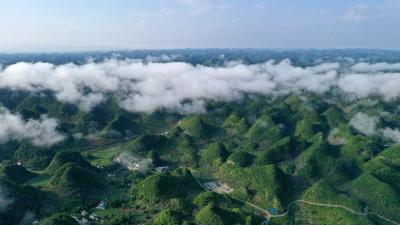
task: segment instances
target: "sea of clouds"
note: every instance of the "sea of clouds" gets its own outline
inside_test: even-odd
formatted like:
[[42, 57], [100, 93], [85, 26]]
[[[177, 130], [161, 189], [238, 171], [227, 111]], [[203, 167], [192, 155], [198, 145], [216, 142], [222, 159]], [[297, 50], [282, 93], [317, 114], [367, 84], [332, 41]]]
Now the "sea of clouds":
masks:
[[[158, 109], [165, 109], [179, 111], [185, 113], [204, 112], [205, 100], [231, 101], [239, 99], [246, 94], [256, 94], [272, 96], [278, 96], [293, 93], [300, 93], [304, 91], [320, 94], [333, 90], [338, 90], [346, 95], [358, 98], [373, 96], [378, 96], [387, 101], [400, 96], [400, 64], [378, 63], [374, 64], [364, 63], [357, 63], [350, 66], [344, 66], [338, 63], [323, 63], [309, 67], [301, 67], [293, 65], [289, 59], [278, 62], [271, 60], [264, 63], [248, 65], [238, 62], [230, 62], [223, 66], [215, 67], [178, 62], [166, 62], [131, 60], [108, 59], [102, 62], [95, 62], [89, 61], [82, 65], [69, 64], [57, 65], [41, 62], [33, 63], [21, 62], [0, 68], [0, 88], [29, 91], [38, 93], [45, 90], [49, 90], [53, 92], [57, 100], [78, 105], [83, 110], [90, 111], [94, 106], [104, 101], [108, 94], [113, 94], [118, 100], [120, 107], [130, 112], [152, 112]], [[58, 122], [45, 116], [38, 120], [23, 121], [21, 117], [2, 109], [0, 113], [0, 141], [6, 141], [19, 138], [31, 140], [35, 145], [49, 146], [63, 139], [55, 130]], [[396, 136], [387, 131], [388, 135]]]
[[0, 69], [0, 88], [38, 92], [45, 90], [52, 90], [59, 101], [77, 104], [84, 110], [89, 110], [104, 100], [107, 94], [112, 93], [118, 98], [121, 107], [131, 112], [152, 112], [158, 109], [168, 109], [192, 112], [203, 110], [204, 100], [210, 99], [214, 100], [229, 101], [239, 99], [245, 94], [258, 94], [274, 96], [305, 91], [316, 93], [323, 93], [335, 88], [347, 94], [357, 97], [380, 96], [386, 101], [400, 96], [400, 64], [379, 63], [375, 64], [359, 63], [345, 69], [338, 63], [326, 63], [306, 68], [294, 66], [288, 59], [278, 62], [271, 60], [265, 63], [249, 65], [238, 63], [229, 63], [225, 66], [215, 67], [196, 65], [180, 62], [155, 63], [151, 62], [146, 63], [136, 60], [122, 60], [110, 59], [99, 63], [89, 62], [83, 65], [66, 64], [62, 65], [55, 65], [47, 63], [17, 63]]

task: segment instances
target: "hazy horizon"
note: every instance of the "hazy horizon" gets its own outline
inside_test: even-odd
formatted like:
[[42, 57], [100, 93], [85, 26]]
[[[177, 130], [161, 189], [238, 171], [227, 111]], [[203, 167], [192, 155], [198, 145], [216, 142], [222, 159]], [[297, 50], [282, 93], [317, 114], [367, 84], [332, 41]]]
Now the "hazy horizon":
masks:
[[206, 48], [144, 48], [130, 49], [126, 48], [118, 49], [88, 49], [66, 50], [32, 50], [28, 51], [18, 50], [9, 50], [1, 51], [0, 49], [0, 54], [7, 55], [42, 54], [67, 54], [100, 53], [108, 53], [131, 52], [156, 52], [160, 54], [170, 51], [187, 51], [185, 50], [202, 51], [212, 50], [221, 51], [236, 51], [234, 50], [243, 51], [261, 51], [284, 52], [309, 51], [381, 51], [396, 52], [400, 52], [400, 48], [310, 48], [248, 48], [209, 48], [205, 47]]

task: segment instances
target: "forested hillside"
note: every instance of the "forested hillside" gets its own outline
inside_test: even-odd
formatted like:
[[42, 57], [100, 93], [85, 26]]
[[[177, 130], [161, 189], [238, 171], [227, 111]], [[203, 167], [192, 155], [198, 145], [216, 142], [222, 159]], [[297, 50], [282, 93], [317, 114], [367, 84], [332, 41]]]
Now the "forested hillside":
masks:
[[[1, 167], [0, 188], [0, 224], [105, 224], [109, 225], [148, 224], [164, 225], [181, 224], [217, 225], [247, 224], [400, 224], [400, 119], [399, 64], [393, 63], [400, 58], [399, 52], [349, 51], [278, 52], [245, 50], [173, 51], [161, 52], [121, 52], [117, 58], [106, 58], [112, 53], [92, 53], [95, 61], [85, 61], [74, 54], [45, 56], [13, 55], [0, 56], [5, 64], [0, 72], [0, 156]], [[22, 59], [47, 62], [18, 62]]]

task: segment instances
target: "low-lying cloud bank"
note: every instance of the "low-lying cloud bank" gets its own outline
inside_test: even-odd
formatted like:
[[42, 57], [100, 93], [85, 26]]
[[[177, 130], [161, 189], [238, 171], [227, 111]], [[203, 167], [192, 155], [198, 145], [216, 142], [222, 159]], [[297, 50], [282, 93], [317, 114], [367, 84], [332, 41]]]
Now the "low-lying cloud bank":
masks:
[[78, 104], [83, 110], [89, 110], [94, 106], [104, 100], [106, 94], [113, 93], [119, 100], [120, 106], [128, 111], [139, 112], [150, 112], [160, 109], [170, 109], [185, 112], [198, 112], [204, 110], [204, 100], [210, 99], [228, 101], [238, 99], [245, 94], [258, 94], [274, 96], [305, 91], [316, 93], [324, 93], [335, 88], [347, 94], [357, 97], [379, 96], [386, 100], [392, 99], [400, 96], [400, 64], [379, 63], [375, 64], [359, 63], [343, 69], [339, 63], [326, 63], [306, 68], [294, 66], [288, 59], [278, 62], [272, 60], [261, 64], [247, 65], [239, 63], [230, 63], [222, 67], [194, 66], [190, 64], [179, 62], [157, 63], [146, 63], [136, 60], [121, 60], [111, 59], [100, 63], [89, 62], [83, 65], [66, 64], [62, 65], [55, 65], [47, 63], [16, 63], [0, 70], [0, 88], [38, 92], [45, 90], [50, 90], [54, 92], [57, 99], [64, 102]]
[[57, 123], [56, 119], [51, 119], [44, 115], [38, 120], [31, 119], [26, 121], [18, 114], [11, 114], [8, 110], [4, 108], [0, 108], [0, 143], [4, 143], [11, 140], [20, 141], [26, 140], [31, 142], [33, 145], [41, 147], [49, 147], [65, 139], [65, 137], [61, 134], [56, 131]]

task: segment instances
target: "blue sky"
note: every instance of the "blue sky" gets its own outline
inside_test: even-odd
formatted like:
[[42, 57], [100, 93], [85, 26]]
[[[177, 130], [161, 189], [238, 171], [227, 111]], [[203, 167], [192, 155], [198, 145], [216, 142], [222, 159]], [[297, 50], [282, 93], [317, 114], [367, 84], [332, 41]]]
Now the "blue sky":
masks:
[[0, 52], [60, 51], [135, 49], [184, 48], [371, 48], [400, 49], [400, 0], [338, 0], [332, 1], [318, 0], [0, 0]]

